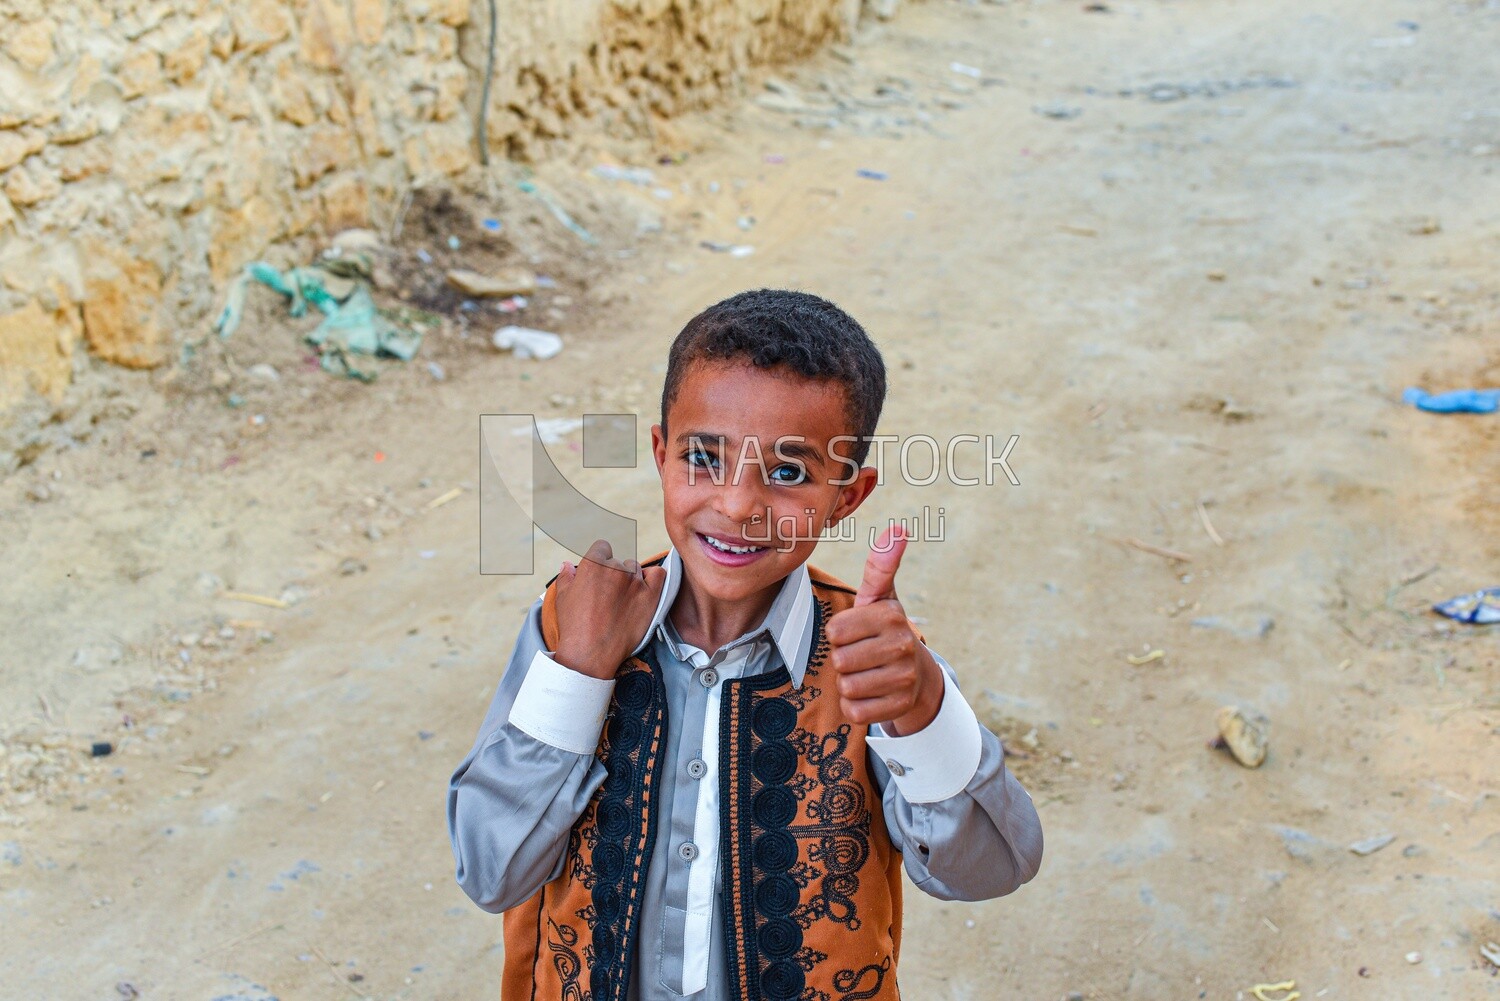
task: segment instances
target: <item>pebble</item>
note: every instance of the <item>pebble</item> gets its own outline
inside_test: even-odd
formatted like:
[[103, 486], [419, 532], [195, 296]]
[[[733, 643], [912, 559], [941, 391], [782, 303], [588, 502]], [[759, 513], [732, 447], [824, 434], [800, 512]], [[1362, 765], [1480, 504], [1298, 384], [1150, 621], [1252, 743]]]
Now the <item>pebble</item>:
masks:
[[1413, 951], [1406, 954], [1405, 957], [1406, 962], [1414, 965], [1420, 963], [1422, 960], [1422, 956], [1420, 952]]

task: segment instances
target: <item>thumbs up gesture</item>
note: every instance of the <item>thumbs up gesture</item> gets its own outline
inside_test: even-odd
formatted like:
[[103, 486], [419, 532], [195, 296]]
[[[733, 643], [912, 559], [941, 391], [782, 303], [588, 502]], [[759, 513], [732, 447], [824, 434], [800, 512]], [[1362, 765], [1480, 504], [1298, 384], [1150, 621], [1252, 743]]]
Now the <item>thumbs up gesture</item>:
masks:
[[830, 617], [826, 630], [844, 717], [857, 724], [880, 723], [889, 736], [903, 736], [924, 729], [937, 715], [945, 688], [941, 668], [916, 635], [895, 592], [895, 577], [908, 541], [902, 528], [896, 524], [877, 540], [867, 560], [854, 605]]

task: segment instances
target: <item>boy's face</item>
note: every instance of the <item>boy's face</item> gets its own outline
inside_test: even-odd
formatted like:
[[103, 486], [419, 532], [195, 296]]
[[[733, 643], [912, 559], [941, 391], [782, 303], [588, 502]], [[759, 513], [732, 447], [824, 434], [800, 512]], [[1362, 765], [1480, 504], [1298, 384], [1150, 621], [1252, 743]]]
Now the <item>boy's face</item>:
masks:
[[661, 425], [652, 426], [653, 451], [663, 486], [665, 524], [693, 585], [720, 601], [744, 601], [776, 585], [811, 556], [821, 531], [854, 511], [875, 486], [876, 470], [852, 467], [853, 440], [834, 440], [854, 434], [848, 423], [845, 389], [836, 382], [808, 380], [784, 369], [760, 369], [743, 360], [695, 362], [684, 375], [667, 419], [671, 437], [666, 439]]

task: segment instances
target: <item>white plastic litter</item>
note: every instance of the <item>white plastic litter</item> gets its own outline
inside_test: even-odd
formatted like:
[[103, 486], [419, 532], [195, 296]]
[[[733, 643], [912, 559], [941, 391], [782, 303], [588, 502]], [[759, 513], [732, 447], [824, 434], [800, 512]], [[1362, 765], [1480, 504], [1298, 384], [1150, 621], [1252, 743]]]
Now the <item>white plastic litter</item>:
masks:
[[562, 350], [563, 342], [561, 337], [549, 332], [513, 325], [508, 325], [498, 329], [493, 336], [494, 346], [498, 349], [512, 351], [517, 358], [547, 359], [555, 356]]

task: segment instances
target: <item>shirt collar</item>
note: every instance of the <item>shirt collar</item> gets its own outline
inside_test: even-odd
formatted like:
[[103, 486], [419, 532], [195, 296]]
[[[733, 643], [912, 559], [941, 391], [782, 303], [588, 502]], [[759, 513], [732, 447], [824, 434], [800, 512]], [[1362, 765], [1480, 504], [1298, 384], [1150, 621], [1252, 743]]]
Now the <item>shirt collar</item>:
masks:
[[[810, 576], [804, 563], [787, 576], [762, 623], [728, 645], [733, 646], [768, 633], [790, 675], [793, 685], [800, 688], [805, 675], [812, 642], [812, 596]], [[668, 615], [679, 593], [684, 571], [680, 556], [673, 547], [668, 553], [662, 564], [666, 571], [666, 581], [650, 625], [633, 654], [638, 655], [659, 635], [668, 642], [673, 642], [665, 627]]]

